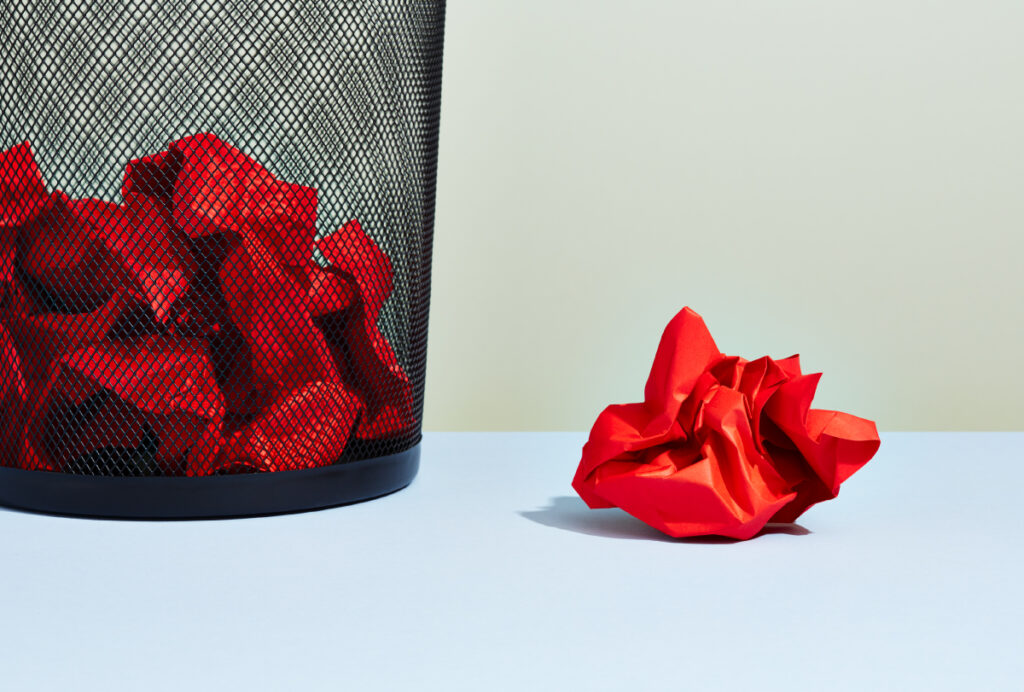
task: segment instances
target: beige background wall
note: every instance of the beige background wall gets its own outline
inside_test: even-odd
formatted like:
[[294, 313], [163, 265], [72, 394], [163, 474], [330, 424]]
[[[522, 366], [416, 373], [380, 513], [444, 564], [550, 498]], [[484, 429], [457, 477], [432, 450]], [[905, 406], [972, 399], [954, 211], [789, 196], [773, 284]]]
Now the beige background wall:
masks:
[[817, 404], [875, 418], [882, 429], [1024, 429], [1024, 239], [1024, 2], [735, 1], [449, 0], [426, 424], [432, 430], [586, 429], [606, 403], [639, 400], [661, 330], [683, 304], [701, 311], [723, 351], [751, 357], [802, 352], [806, 369], [825, 372]]

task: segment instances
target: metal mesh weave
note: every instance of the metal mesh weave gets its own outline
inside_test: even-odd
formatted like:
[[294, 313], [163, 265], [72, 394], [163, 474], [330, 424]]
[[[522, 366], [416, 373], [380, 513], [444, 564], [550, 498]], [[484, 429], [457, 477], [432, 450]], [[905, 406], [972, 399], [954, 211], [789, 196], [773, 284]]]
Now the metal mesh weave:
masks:
[[3, 383], [0, 387], [0, 464], [30, 469], [100, 475], [197, 475], [297, 469], [397, 453], [419, 442], [423, 400], [444, 15], [444, 0], [120, 2], [9, 0], [0, 7], [0, 203], [0, 346]]

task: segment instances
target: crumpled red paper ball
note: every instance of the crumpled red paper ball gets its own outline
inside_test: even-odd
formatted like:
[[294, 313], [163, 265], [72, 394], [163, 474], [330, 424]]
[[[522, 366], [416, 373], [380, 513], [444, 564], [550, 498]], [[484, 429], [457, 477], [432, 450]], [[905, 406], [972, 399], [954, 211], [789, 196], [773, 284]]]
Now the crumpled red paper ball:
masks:
[[874, 422], [840, 412], [810, 408], [820, 374], [802, 375], [797, 355], [778, 361], [765, 357], [751, 361], [721, 354], [699, 314], [686, 307], [668, 324], [659, 345], [641, 403], [608, 406], [595, 422], [572, 485], [590, 508], [618, 507], [672, 537], [715, 535], [744, 539], [752, 538], [770, 522], [792, 522], [813, 504], [836, 497], [841, 484], [871, 459], [881, 444]]
[[[279, 179], [261, 164], [213, 134], [203, 133], [172, 142], [165, 150], [127, 163], [120, 202], [75, 198], [47, 188], [28, 142], [0, 153], [0, 418], [1, 464], [31, 469], [124, 475], [157, 472], [171, 475], [293, 470], [336, 463], [352, 439], [377, 440], [406, 434], [415, 425], [411, 384], [377, 322], [393, 288], [392, 261], [355, 220], [317, 240], [318, 190]], [[314, 248], [326, 257], [327, 267], [314, 260]]]

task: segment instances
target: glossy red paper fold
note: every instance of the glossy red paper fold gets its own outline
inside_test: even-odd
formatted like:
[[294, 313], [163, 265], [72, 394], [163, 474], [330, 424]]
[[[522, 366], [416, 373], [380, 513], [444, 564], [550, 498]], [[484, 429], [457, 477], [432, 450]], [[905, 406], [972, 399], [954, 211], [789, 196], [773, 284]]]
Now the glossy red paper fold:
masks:
[[721, 354], [700, 316], [686, 307], [668, 324], [660, 343], [641, 403], [609, 406], [596, 420], [572, 485], [591, 508], [618, 507], [671, 536], [721, 535], [745, 540], [755, 535], [769, 522], [792, 522], [814, 503], [836, 497], [841, 483], [870, 460], [880, 446], [874, 423], [845, 413], [810, 409], [819, 375], [802, 375], [797, 356], [777, 361], [767, 357], [751, 361]]

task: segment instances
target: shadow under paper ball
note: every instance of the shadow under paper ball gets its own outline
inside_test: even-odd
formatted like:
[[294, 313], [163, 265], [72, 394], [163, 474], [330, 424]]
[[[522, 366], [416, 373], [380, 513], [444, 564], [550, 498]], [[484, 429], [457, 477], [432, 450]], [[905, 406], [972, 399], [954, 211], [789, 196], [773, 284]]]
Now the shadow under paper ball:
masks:
[[[618, 508], [591, 510], [579, 497], [563, 496], [550, 499], [549, 506], [535, 510], [518, 512], [525, 518], [541, 525], [588, 535], [610, 538], [659, 541], [665, 542], [715, 544], [720, 543], [730, 544], [742, 542], [732, 538], [717, 536], [705, 536], [686, 538], [673, 538], [646, 524]], [[807, 535], [812, 532], [797, 524], [768, 524], [755, 538], [768, 534]]]

